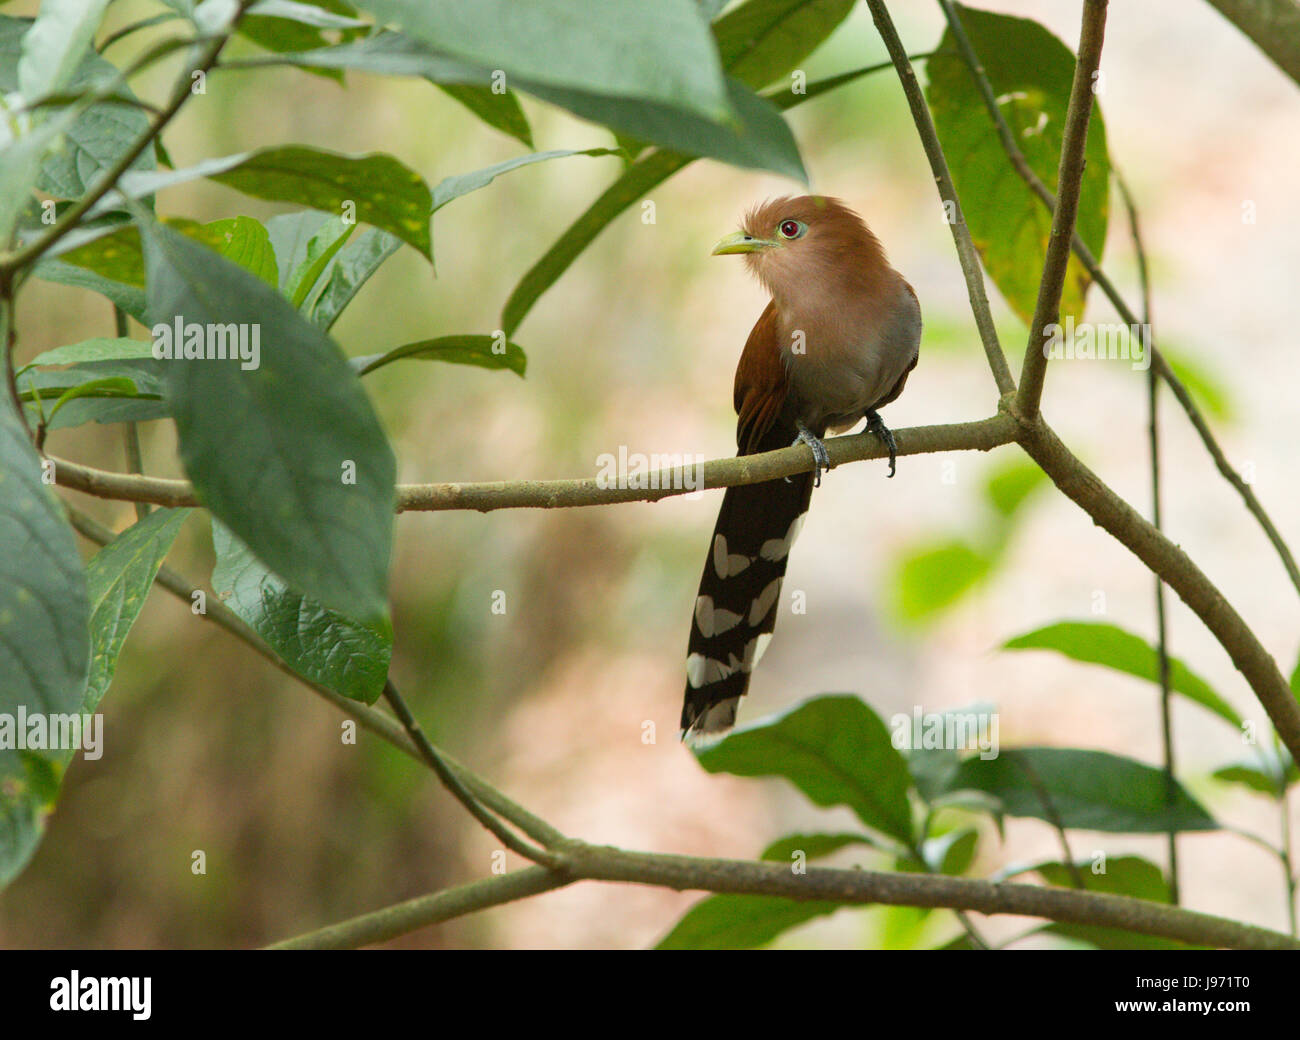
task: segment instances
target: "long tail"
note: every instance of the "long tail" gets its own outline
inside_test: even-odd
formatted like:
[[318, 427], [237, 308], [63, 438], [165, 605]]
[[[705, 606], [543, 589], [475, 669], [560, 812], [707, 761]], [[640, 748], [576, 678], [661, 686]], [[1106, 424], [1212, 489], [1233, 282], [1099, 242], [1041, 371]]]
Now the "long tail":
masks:
[[[692, 743], [718, 737], [734, 724], [738, 704], [773, 632], [788, 555], [808, 508], [813, 485], [812, 472], [767, 482], [727, 488], [700, 583], [688, 647], [687, 680], [681, 723], [683, 739]], [[752, 449], [753, 454], [788, 446], [795, 439], [795, 428], [777, 420]]]

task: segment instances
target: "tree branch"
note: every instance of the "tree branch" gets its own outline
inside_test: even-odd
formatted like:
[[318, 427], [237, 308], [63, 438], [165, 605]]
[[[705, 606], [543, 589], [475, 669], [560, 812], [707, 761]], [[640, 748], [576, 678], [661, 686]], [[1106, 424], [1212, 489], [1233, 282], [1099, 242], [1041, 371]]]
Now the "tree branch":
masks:
[[[562, 508], [657, 500], [696, 491], [761, 482], [810, 471], [814, 468], [811, 451], [803, 444], [766, 453], [708, 461], [698, 468], [666, 468], [642, 475], [643, 487], [603, 487], [597, 478], [567, 480], [401, 485], [397, 487], [398, 511], [476, 510], [482, 512], [505, 508]], [[202, 506], [190, 482], [100, 470], [48, 455], [53, 464], [57, 484], [100, 498], [149, 503], [169, 507]], [[899, 455], [968, 450], [986, 451], [1014, 440], [1019, 427], [1009, 416], [998, 414], [979, 421], [895, 430]], [[826, 440], [832, 466], [887, 457], [887, 451], [875, 436], [862, 433]]]
[[1300, 941], [1275, 931], [1169, 905], [1097, 892], [931, 875], [813, 867], [800, 876], [781, 864], [634, 852], [572, 841], [563, 846], [569, 874], [559, 878], [540, 868], [530, 868], [421, 897], [276, 944], [281, 949], [353, 948], [390, 939], [424, 926], [582, 880], [643, 884], [674, 889], [782, 897], [799, 901], [822, 900], [851, 905], [882, 904], [1040, 917], [1055, 921], [1116, 928], [1200, 945], [1237, 948], [1300, 949]]
[[[1300, 568], [1286, 543], [1250, 487], [1228, 461], [1196, 402], [1158, 349], [1153, 335], [1150, 341], [1152, 371], [1168, 385], [1197, 432], [1220, 473], [1237, 492], [1250, 513], [1254, 516], [1278, 554], [1294, 587], [1300, 594]], [[1034, 194], [1054, 213], [1056, 206], [1056, 197], [1029, 165], [1001, 111], [981, 62], [950, 0], [939, 0], [946, 14], [959, 51], [971, 72], [1010, 163]], [[1072, 251], [1129, 328], [1139, 325], [1139, 320], [1076, 230], [1072, 236]], [[1116, 178], [1127, 204], [1128, 190], [1116, 170]], [[1145, 316], [1141, 325], [1150, 325]]]
[[1300, 706], [1272, 656], [1267, 652], [1246, 623], [1216, 587], [1185, 552], [1159, 532], [1077, 458], [1042, 420], [1026, 428], [1019, 443], [1062, 491], [1168, 584], [1202, 621], [1228, 653], [1256, 695], [1292, 756], [1300, 755]]
[[1099, 64], [1106, 20], [1107, 0], [1085, 0], [1079, 49], [1065, 122], [1058, 176], [1058, 202], [1054, 211], [1037, 301], [1022, 369], [1017, 401], [1017, 410], [1028, 421], [1035, 421], [1038, 416], [1047, 360], [1044, 350], [1044, 332], [1048, 325], [1059, 322], [1061, 298], [1075, 227], [1084, 168], [1088, 125], [1094, 101], [1093, 80]]

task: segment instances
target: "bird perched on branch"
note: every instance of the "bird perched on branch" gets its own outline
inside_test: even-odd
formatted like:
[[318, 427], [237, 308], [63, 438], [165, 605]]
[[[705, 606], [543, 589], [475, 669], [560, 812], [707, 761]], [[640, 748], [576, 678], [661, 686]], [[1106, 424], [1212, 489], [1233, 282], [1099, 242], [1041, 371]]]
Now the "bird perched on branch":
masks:
[[772, 296], [745, 344], [734, 379], [738, 454], [747, 455], [805, 442], [815, 456], [813, 473], [726, 489], [698, 593], [688, 650], [687, 683], [681, 723], [683, 738], [693, 743], [719, 736], [733, 725], [740, 699], [773, 632], [788, 555], [829, 458], [822, 440], [828, 430], [842, 433], [863, 418], [889, 449], [889, 476], [894, 476], [896, 444], [877, 411], [900, 395], [917, 358], [921, 327], [920, 307], [911, 286], [889, 264], [880, 244], [858, 215], [833, 197], [782, 197], [757, 206], [744, 219], [742, 229], [718, 242], [713, 255], [739, 254]]

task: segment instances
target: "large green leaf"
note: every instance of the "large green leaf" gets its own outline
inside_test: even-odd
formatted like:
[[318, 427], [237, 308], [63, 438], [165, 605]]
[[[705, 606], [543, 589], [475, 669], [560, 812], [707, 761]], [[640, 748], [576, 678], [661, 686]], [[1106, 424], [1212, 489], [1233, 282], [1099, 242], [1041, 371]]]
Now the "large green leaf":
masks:
[[1022, 748], [1002, 751], [996, 759], [971, 758], [963, 762], [952, 785], [987, 792], [1001, 801], [1008, 815], [1035, 818], [1069, 828], [1130, 833], [1215, 830], [1219, 825], [1178, 782], [1170, 789], [1162, 770], [1127, 758], [1100, 751], [1051, 748]]
[[657, 949], [730, 950], [759, 948], [787, 930], [817, 917], [827, 915], [843, 908], [843, 904], [823, 901], [798, 901], [781, 897], [722, 894], [708, 897], [695, 904], [657, 945]]
[[[1051, 214], [1025, 185], [1008, 160], [970, 72], [947, 29], [938, 45], [938, 52], [927, 61], [927, 98], [970, 231], [987, 271], [1014, 311], [1027, 323], [1033, 318], [1051, 225]], [[1029, 166], [1055, 192], [1064, 125], [1075, 65], [1074, 57], [1066, 46], [1037, 22], [958, 5], [961, 22], [985, 69], [1002, 112]], [[1098, 105], [1091, 114], [1076, 229], [1095, 257], [1102, 257], [1108, 220], [1110, 170], [1104, 121]], [[1074, 256], [1070, 257], [1061, 304], [1062, 322], [1068, 314], [1081, 322], [1089, 276]]]
[[[1060, 622], [1024, 634], [1007, 641], [1003, 649], [1041, 649], [1054, 650], [1075, 661], [1096, 664], [1159, 684], [1159, 652], [1143, 639], [1112, 624], [1097, 622]], [[1180, 659], [1170, 656], [1170, 688], [1210, 711], [1239, 730], [1242, 725], [1241, 716]]]
[[912, 839], [912, 820], [908, 794], [911, 783], [905, 760], [892, 745], [888, 728], [862, 700], [849, 695], [826, 695], [812, 699], [787, 713], [731, 733], [716, 745], [696, 752], [701, 765], [711, 773], [724, 772], [742, 776], [782, 776], [820, 806], [848, 806], [868, 825], [910, 846]]
[[[569, 89], [516, 76], [510, 80], [512, 87], [633, 138], [654, 143], [689, 155], [711, 158], [738, 166], [768, 169], [801, 180], [807, 179], [792, 135], [779, 110], [782, 106], [761, 98], [737, 80], [726, 80], [724, 87], [735, 116], [722, 124], [669, 104], [620, 96], [611, 93]], [[399, 33], [382, 33], [366, 39], [334, 47], [282, 56], [276, 60], [309, 67], [351, 69], [386, 75], [418, 75], [440, 85], [448, 83], [490, 86], [494, 80], [492, 67], [467, 64]]]
[[386, 587], [394, 509], [395, 459], [372, 407], [336, 345], [268, 285], [196, 243], [164, 227], [149, 224], [144, 235], [151, 325], [234, 325], [262, 342], [257, 365], [245, 370], [243, 361], [169, 360], [167, 393], [179, 433], [181, 458], [203, 502], [284, 581], [309, 596], [356, 619], [371, 623], [386, 616]]
[[377, 700], [384, 687], [392, 651], [392, 627], [385, 621], [369, 627], [296, 593], [256, 559], [248, 548], [215, 519], [212, 532], [217, 561], [212, 576], [213, 587], [222, 600], [256, 631], [294, 671], [342, 695], [369, 704]]
[[381, 152], [356, 157], [297, 145], [270, 148], [207, 160], [186, 169], [125, 175], [110, 204], [119, 205], [121, 198], [133, 199], [200, 178], [209, 178], [256, 198], [293, 203], [318, 210], [340, 214], [392, 233], [432, 260], [430, 228], [431, 194], [423, 179], [397, 159]]
[[[89, 608], [85, 574], [72, 534], [55, 497], [42, 480], [42, 464], [21, 421], [7, 401], [0, 404], [0, 677], [0, 714], [16, 728], [19, 714], [76, 712], [85, 689], [90, 659]], [[13, 747], [14, 732], [0, 750], [0, 887], [7, 883], [27, 864], [39, 841], [43, 815], [57, 788], [50, 764], [39, 755]]]
[[381, 23], [394, 25], [424, 44], [461, 59], [504, 72], [508, 85], [525, 80], [541, 85], [658, 103], [719, 122], [731, 115], [716, 48], [692, 0], [658, 0], [653, 5], [637, 0], [478, 0], [470, 5], [456, 0], [359, 0], [358, 6], [373, 13]]
[[855, 0], [749, 0], [730, 11], [715, 23], [713, 28], [723, 66], [729, 74], [755, 89], [766, 86], [799, 66], [838, 26], [849, 15]]

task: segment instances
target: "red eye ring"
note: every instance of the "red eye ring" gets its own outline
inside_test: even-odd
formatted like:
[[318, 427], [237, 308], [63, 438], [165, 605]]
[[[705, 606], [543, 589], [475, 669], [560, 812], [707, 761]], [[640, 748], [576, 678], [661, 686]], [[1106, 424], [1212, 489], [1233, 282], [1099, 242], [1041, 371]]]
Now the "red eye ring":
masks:
[[792, 239], [798, 237], [801, 229], [799, 223], [792, 219], [788, 219], [781, 222], [779, 226], [779, 231], [782, 236], [788, 239]]

